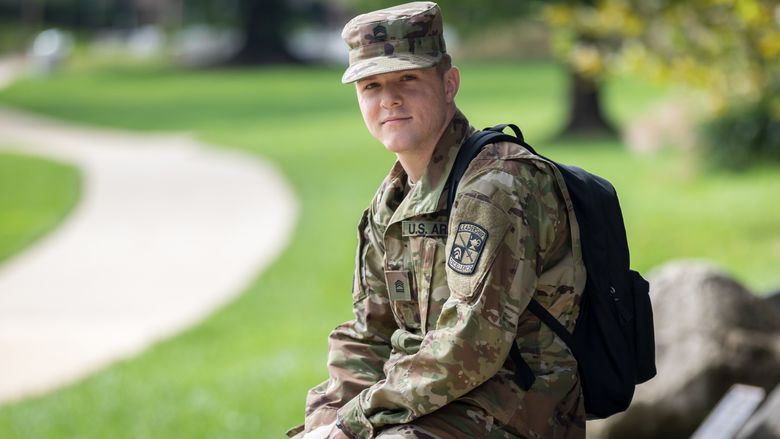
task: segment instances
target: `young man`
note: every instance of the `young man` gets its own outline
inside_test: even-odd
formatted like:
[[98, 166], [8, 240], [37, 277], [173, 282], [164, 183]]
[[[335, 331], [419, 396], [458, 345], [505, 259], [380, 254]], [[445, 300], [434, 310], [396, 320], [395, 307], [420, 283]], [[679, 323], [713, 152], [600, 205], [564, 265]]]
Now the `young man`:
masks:
[[[569, 329], [573, 330], [586, 277], [577, 239], [572, 240], [571, 228], [577, 224], [550, 165], [513, 143], [489, 144], [472, 162], [460, 183], [455, 204], [447, 213], [447, 179], [460, 145], [474, 130], [454, 104], [461, 77], [446, 53], [439, 7], [431, 2], [415, 2], [358, 16], [346, 25], [342, 34], [350, 49], [350, 64], [341, 81], [356, 84], [358, 102], [368, 131], [398, 158], [359, 222], [352, 302], [355, 319], [337, 327], [329, 336], [328, 380], [310, 391], [306, 400], [306, 425], [288, 432], [298, 438], [457, 438], [584, 437], [585, 415], [576, 361], [561, 339], [525, 309], [533, 296]], [[508, 355], [514, 342], [536, 379], [526, 391], [515, 380], [515, 364]]]

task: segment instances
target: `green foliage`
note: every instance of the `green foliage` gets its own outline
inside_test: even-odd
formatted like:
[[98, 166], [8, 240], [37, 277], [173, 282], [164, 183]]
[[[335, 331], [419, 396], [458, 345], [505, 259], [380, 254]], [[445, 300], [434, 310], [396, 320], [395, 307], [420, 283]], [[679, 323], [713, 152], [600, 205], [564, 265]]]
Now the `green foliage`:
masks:
[[595, 75], [621, 68], [676, 82], [682, 81], [708, 89], [725, 97], [735, 94], [756, 96], [776, 78], [780, 68], [780, 27], [776, 13], [776, 2], [769, 0], [739, 0], [736, 5], [720, 0], [696, 0], [683, 2], [672, 0], [662, 0], [650, 2], [639, 0], [600, 0], [595, 2], [559, 2], [545, 8], [544, 15], [557, 34], [557, 47], [562, 55], [583, 73]]
[[610, 69], [610, 62], [624, 40], [637, 36], [642, 31], [642, 22], [630, 9], [625, 1], [595, 1], [565, 1], [553, 2], [543, 9], [543, 15], [553, 31], [553, 48], [559, 57], [581, 75], [596, 80], [602, 79]]
[[727, 112], [714, 118], [704, 125], [702, 132], [707, 153], [715, 165], [736, 170], [743, 169], [755, 163], [780, 165], [780, 118], [772, 116], [770, 106], [765, 101], [731, 109]]
[[645, 75], [654, 79], [687, 84], [704, 92], [709, 100], [709, 118], [716, 121], [705, 126], [706, 137], [711, 139], [726, 134], [728, 142], [717, 141], [716, 151], [730, 150], [725, 155], [739, 157], [739, 163], [758, 163], [770, 156], [774, 160], [780, 159], [780, 154], [766, 141], [740, 132], [739, 127], [753, 120], [760, 125], [762, 117], [768, 117], [767, 125], [775, 125], [780, 119], [780, 7], [775, 0], [739, 0], [735, 2], [720, 0], [694, 0], [681, 2], [674, 0], [601, 0], [593, 2], [559, 2], [544, 9], [547, 20], [556, 31], [555, 48], [576, 69], [584, 75], [599, 78], [610, 72], [628, 72]]
[[[394, 157], [367, 134], [358, 111], [353, 88], [339, 84], [341, 70], [276, 68], [264, 70], [203, 71], [197, 72], [106, 69], [18, 83], [0, 93], [2, 102], [85, 123], [142, 130], [190, 130], [207, 142], [258, 154], [273, 161], [293, 183], [302, 206], [294, 238], [280, 258], [236, 299], [193, 329], [59, 392], [0, 408], [0, 438], [143, 437], [245, 437], [275, 438], [302, 420], [305, 391], [325, 378], [326, 334], [336, 325], [350, 318], [351, 286], [357, 219], [392, 163]], [[475, 126], [482, 127], [506, 121], [518, 122], [537, 149], [562, 161], [580, 165], [613, 181], [621, 197], [635, 268], [645, 271], [672, 258], [695, 257], [715, 260], [751, 286], [764, 289], [778, 284], [780, 237], [778, 233], [780, 174], [758, 170], [738, 175], [695, 175], [674, 152], [650, 158], [633, 157], [614, 141], [552, 145], [544, 139], [556, 132], [565, 110], [565, 73], [552, 64], [485, 64], [461, 66], [463, 80], [457, 103]], [[629, 77], [607, 81], [606, 108], [621, 121], [644, 109], [666, 91]], [[511, 82], [514, 93], [505, 92]]]
[[12, 255], [42, 236], [58, 224], [73, 207], [78, 199], [80, 180], [77, 170], [70, 166], [38, 158], [3, 152], [0, 156], [0, 263]]

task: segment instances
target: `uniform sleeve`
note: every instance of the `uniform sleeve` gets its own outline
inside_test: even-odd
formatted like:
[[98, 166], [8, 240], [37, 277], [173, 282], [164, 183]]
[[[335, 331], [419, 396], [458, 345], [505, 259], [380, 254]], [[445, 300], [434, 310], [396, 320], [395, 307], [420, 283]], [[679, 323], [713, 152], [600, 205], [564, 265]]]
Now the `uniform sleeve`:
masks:
[[352, 295], [354, 319], [338, 326], [329, 334], [329, 355], [327, 363], [330, 378], [308, 392], [306, 405], [305, 431], [310, 431], [316, 427], [334, 422], [337, 410], [363, 390], [384, 378], [383, 366], [390, 354], [390, 338], [396, 326], [389, 304], [383, 273], [383, 255], [381, 240], [371, 222], [368, 209], [364, 214], [358, 227], [358, 238], [359, 242], [356, 256]]
[[505, 361], [515, 337], [520, 313], [525, 309], [535, 289], [539, 251], [538, 237], [546, 231], [540, 230], [541, 200], [533, 189], [535, 178], [530, 167], [515, 175], [501, 171], [488, 171], [463, 181], [451, 218], [445, 253], [445, 264], [450, 295], [433, 330], [426, 333], [418, 353], [405, 357], [389, 370], [386, 378], [366, 389], [339, 410], [337, 425], [348, 435], [354, 438], [373, 437], [383, 426], [409, 422], [420, 416], [430, 413], [473, 390], [498, 372]]

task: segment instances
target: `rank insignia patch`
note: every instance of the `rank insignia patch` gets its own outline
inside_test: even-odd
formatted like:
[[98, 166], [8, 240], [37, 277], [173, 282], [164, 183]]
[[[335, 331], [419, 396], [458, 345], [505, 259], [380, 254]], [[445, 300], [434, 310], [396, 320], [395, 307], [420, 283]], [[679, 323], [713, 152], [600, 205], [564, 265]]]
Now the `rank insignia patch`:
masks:
[[391, 271], [385, 271], [386, 281], [390, 298], [394, 301], [409, 301], [413, 300], [413, 293], [410, 284], [410, 271]]
[[473, 223], [461, 222], [458, 226], [452, 248], [448, 260], [449, 267], [459, 273], [468, 275], [473, 274], [482, 252], [489, 234], [485, 229], [478, 225]]

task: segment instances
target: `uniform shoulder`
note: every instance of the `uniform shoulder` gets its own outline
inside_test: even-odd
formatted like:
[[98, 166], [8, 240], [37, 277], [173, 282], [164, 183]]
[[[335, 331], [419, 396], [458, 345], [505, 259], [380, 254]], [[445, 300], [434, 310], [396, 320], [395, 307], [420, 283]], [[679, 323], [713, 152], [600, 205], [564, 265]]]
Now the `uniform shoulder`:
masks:
[[550, 192], [555, 191], [556, 181], [552, 165], [545, 160], [531, 153], [522, 146], [509, 142], [501, 142], [493, 144], [486, 145], [480, 153], [473, 159], [462, 180], [458, 189], [459, 194], [469, 194], [473, 197], [481, 199], [507, 211], [515, 206], [524, 198], [531, 196], [543, 196]]

